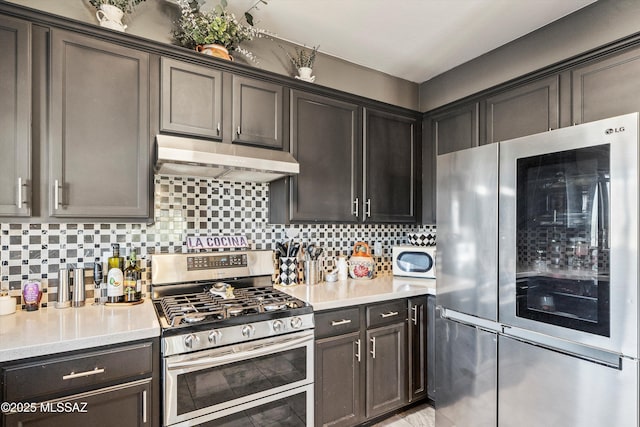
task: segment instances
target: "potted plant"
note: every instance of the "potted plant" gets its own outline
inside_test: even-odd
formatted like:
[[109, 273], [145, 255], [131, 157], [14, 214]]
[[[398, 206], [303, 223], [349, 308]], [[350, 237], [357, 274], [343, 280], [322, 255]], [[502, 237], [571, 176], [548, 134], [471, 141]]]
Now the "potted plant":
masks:
[[255, 55], [246, 49], [241, 47], [240, 43], [268, 35], [268, 31], [253, 26], [253, 17], [250, 13], [252, 9], [257, 9], [257, 5], [261, 3], [266, 4], [266, 0], [258, 0], [253, 7], [244, 13], [244, 22], [239, 21], [234, 14], [226, 11], [227, 1], [223, 0], [213, 11], [202, 12], [198, 2], [193, 0], [177, 0], [181, 15], [178, 23], [178, 27], [173, 34], [175, 41], [181, 46], [226, 59], [232, 60], [230, 53], [236, 51], [242, 54], [251, 60], [255, 61]]
[[302, 80], [312, 82], [315, 80], [315, 76], [311, 76], [313, 66], [319, 46], [315, 46], [310, 49], [305, 47], [301, 48], [295, 48], [295, 52], [293, 55], [283, 48], [287, 56], [299, 74], [295, 77]]
[[137, 5], [146, 0], [89, 0], [90, 4], [98, 9], [96, 16], [101, 26], [124, 32], [127, 26], [122, 23], [122, 19], [125, 14], [130, 14]]

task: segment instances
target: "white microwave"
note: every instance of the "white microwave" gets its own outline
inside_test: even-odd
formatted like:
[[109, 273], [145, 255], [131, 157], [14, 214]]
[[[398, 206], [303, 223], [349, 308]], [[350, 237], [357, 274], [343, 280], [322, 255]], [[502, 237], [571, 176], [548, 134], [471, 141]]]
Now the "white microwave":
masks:
[[420, 278], [435, 278], [435, 259], [436, 246], [417, 246], [405, 245], [403, 246], [396, 246], [392, 248], [392, 269], [393, 275]]

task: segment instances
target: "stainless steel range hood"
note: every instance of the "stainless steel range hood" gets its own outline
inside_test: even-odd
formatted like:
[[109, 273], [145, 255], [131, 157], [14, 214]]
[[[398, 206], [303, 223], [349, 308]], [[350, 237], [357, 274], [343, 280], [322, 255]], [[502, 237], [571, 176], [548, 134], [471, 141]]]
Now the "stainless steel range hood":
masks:
[[164, 135], [156, 135], [156, 142], [157, 146], [155, 172], [161, 174], [197, 176], [244, 182], [269, 182], [286, 176], [299, 174], [299, 165], [293, 156], [287, 152], [189, 138]]

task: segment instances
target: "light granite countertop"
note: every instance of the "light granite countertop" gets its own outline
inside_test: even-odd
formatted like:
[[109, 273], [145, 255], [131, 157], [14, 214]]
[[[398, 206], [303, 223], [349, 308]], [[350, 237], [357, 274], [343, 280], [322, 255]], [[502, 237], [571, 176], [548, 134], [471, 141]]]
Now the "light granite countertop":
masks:
[[59, 309], [49, 307], [30, 312], [18, 310], [15, 314], [0, 316], [0, 362], [100, 346], [156, 337], [160, 335], [160, 328], [157, 317], [150, 299], [145, 299], [144, 303], [133, 306], [93, 306], [89, 300], [84, 307]]
[[315, 311], [319, 311], [357, 305], [422, 295], [436, 295], [436, 279], [422, 279], [394, 276], [388, 276], [380, 276], [370, 280], [361, 280], [349, 279], [345, 281], [329, 282], [324, 282], [314, 285], [308, 285], [302, 284], [290, 286], [275, 285], [277, 289], [281, 290], [312, 305]]

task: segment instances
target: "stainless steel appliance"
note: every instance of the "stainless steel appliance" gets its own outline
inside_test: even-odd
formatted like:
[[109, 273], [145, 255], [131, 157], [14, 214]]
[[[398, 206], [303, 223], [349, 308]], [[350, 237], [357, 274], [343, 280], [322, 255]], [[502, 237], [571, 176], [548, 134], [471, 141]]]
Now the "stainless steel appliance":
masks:
[[400, 276], [422, 278], [435, 278], [435, 258], [436, 246], [426, 246], [402, 245], [392, 247], [392, 271], [393, 275]]
[[440, 316], [437, 321], [436, 426], [441, 427], [457, 425], [534, 427], [542, 424], [589, 427], [608, 425], [639, 427], [638, 334], [638, 114], [636, 113], [438, 156], [438, 303]]
[[273, 268], [271, 251], [232, 251], [194, 254], [161, 254], [152, 256], [152, 282], [153, 302], [162, 327], [163, 419], [164, 426], [194, 426], [269, 425], [274, 422], [295, 426], [313, 426], [314, 338], [313, 307], [274, 288], [270, 284]]

